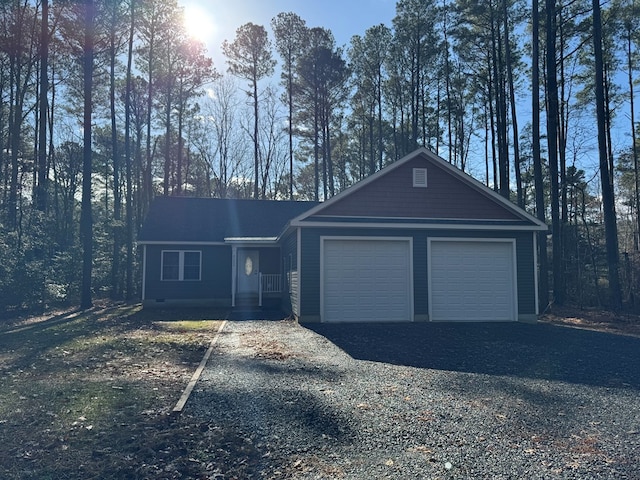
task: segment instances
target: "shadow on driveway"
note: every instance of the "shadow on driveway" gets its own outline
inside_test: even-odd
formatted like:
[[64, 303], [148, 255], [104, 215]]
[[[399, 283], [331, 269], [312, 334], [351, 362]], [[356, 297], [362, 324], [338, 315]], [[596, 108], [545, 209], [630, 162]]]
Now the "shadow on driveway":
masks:
[[640, 338], [623, 336], [543, 324], [495, 323], [407, 323], [403, 324], [306, 324], [305, 327], [325, 337], [355, 359], [430, 369], [553, 380], [596, 386], [629, 388], [640, 390]]

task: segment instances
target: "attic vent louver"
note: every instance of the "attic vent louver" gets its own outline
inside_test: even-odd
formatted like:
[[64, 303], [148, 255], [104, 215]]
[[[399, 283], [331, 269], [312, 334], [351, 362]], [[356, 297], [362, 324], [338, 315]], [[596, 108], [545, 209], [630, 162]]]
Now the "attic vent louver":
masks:
[[413, 187], [426, 188], [427, 186], [427, 168], [413, 168]]

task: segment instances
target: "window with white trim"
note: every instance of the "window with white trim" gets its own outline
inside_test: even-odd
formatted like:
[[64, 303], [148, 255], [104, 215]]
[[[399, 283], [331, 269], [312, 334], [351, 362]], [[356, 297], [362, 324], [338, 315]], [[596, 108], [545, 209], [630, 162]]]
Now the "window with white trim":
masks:
[[161, 258], [161, 281], [201, 281], [201, 251], [179, 250], [163, 250]]

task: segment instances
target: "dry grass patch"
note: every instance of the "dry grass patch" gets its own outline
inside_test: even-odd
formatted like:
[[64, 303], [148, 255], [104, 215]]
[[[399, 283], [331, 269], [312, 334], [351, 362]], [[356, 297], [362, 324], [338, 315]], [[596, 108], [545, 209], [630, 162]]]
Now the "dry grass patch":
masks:
[[225, 317], [224, 312], [197, 311], [143, 311], [139, 305], [105, 305], [83, 312], [69, 311], [35, 317], [4, 320], [0, 325], [0, 442], [0, 479], [15, 479], [204, 478], [219, 473], [240, 478], [255, 455], [252, 447], [234, 433], [192, 421], [188, 416], [171, 417], [170, 413]]
[[276, 360], [283, 361], [295, 356], [285, 344], [276, 340], [263, 339], [259, 337], [261, 332], [253, 331], [246, 334], [242, 339], [243, 346], [250, 349], [254, 358], [260, 358], [270, 360]]
[[542, 322], [596, 331], [640, 337], [640, 316], [635, 314], [625, 313], [617, 313], [599, 309], [578, 309], [567, 307], [560, 307], [554, 306], [551, 311], [542, 315], [540, 319]]

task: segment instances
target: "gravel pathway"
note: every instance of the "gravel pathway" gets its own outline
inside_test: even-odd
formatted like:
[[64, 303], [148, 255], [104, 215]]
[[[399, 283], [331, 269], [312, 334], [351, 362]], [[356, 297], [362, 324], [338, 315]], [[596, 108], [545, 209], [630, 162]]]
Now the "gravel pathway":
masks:
[[[310, 329], [289, 321], [270, 322], [250, 321], [228, 323], [184, 413], [242, 437], [253, 460], [244, 467], [244, 478], [355, 479], [407, 478], [444, 479], [640, 478], [640, 339], [538, 325], [369, 325], [319, 325]], [[218, 478], [234, 478], [234, 474], [220, 465]]]

